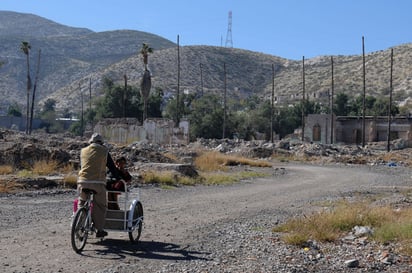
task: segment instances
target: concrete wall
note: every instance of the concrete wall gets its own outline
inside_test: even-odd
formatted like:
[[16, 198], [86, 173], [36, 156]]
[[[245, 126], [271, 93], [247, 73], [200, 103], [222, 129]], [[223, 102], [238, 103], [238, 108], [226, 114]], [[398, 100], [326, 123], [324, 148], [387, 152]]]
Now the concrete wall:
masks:
[[104, 119], [94, 126], [94, 131], [99, 133], [106, 139], [111, 142], [122, 144], [129, 144], [134, 142], [146, 140], [152, 143], [163, 144], [187, 144], [189, 141], [189, 125], [188, 121], [181, 121], [178, 128], [174, 128], [174, 121], [167, 119], [147, 119], [142, 126], [137, 119], [131, 118], [121, 118], [117, 119]]
[[[305, 136], [305, 140], [311, 141], [312, 142], [316, 142], [324, 144], [330, 144], [331, 142], [331, 117], [330, 115], [322, 114], [311, 114], [306, 117], [305, 124], [305, 130], [304, 132]], [[315, 131], [315, 127], [319, 128], [320, 132], [320, 137], [319, 141], [314, 139]], [[334, 142], [335, 140], [335, 135], [334, 133], [333, 140]], [[335, 127], [335, 124], [332, 125]]]
[[[3, 128], [11, 129], [15, 130], [24, 131], [26, 130], [26, 117], [3, 116], [2, 116], [0, 116], [0, 127]], [[34, 130], [40, 128], [40, 126], [42, 122], [40, 119], [33, 119], [32, 128]]]

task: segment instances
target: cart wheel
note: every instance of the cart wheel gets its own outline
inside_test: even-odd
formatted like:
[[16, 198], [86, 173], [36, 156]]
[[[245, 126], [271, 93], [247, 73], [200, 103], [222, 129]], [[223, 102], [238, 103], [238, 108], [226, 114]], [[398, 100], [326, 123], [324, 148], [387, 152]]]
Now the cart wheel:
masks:
[[85, 246], [88, 236], [88, 225], [89, 225], [87, 217], [87, 212], [85, 208], [80, 208], [76, 213], [73, 220], [71, 230], [71, 244], [73, 249], [76, 253], [80, 253], [83, 249]]
[[136, 243], [137, 243], [140, 237], [142, 229], [143, 219], [143, 208], [141, 203], [139, 202], [138, 201], [134, 209], [133, 215], [133, 219], [132, 224], [131, 231], [129, 231], [129, 238], [131, 242]]

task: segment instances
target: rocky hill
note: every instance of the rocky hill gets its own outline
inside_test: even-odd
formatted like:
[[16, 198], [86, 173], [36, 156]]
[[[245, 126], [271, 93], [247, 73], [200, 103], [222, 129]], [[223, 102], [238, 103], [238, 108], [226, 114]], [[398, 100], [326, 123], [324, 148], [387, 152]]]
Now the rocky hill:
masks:
[[[290, 60], [271, 55], [238, 49], [209, 46], [185, 46], [180, 48], [180, 92], [187, 90], [201, 93], [201, 71], [203, 82], [203, 91], [223, 93], [224, 87], [224, 65], [226, 69], [226, 80], [228, 93], [231, 98], [240, 98], [254, 94], [267, 99], [271, 97], [272, 83], [272, 64], [274, 68], [274, 93], [279, 103], [289, 103], [301, 98], [302, 90], [302, 61]], [[138, 85], [141, 78], [143, 65], [140, 57], [135, 55], [80, 79], [54, 93], [53, 98], [59, 101], [59, 107], [64, 108], [69, 106], [68, 102], [78, 99], [79, 95], [69, 90], [77, 90], [80, 82], [84, 88], [88, 88], [87, 84], [89, 77], [96, 80], [92, 83], [94, 95], [100, 95], [101, 79], [105, 76], [109, 77], [119, 84], [123, 84], [123, 75], [127, 73], [130, 85]], [[334, 93], [345, 93], [351, 96], [361, 95], [363, 91], [363, 75], [362, 54], [352, 56], [333, 56], [334, 70]], [[323, 100], [327, 104], [329, 92], [331, 88], [331, 56], [320, 56], [315, 58], [305, 60], [305, 91], [309, 99]], [[366, 91], [368, 95], [379, 96], [388, 96], [390, 85], [390, 48], [382, 51], [366, 54]], [[152, 74], [153, 88], [159, 87], [166, 91], [177, 92], [177, 52], [176, 47], [157, 51], [149, 56], [149, 68]], [[393, 85], [394, 99], [400, 104], [407, 104], [412, 88], [412, 71], [409, 65], [412, 61], [412, 43], [394, 47]]]
[[[143, 68], [142, 60], [137, 52], [142, 42], [148, 42], [154, 49], [154, 53], [149, 56], [149, 68], [152, 74], [153, 89], [158, 87], [174, 93], [177, 89], [177, 50], [175, 44], [156, 35], [137, 31], [117, 31], [96, 33], [86, 29], [72, 28], [54, 23], [48, 20], [32, 15], [0, 12], [0, 24], [2, 44], [0, 48], [0, 60], [7, 62], [0, 70], [0, 93], [4, 99], [3, 108], [13, 100], [23, 104], [25, 100], [25, 55], [19, 51], [20, 42], [27, 39], [32, 45], [32, 67], [34, 68], [38, 48], [42, 50], [42, 65], [39, 86], [39, 99], [52, 98], [56, 100], [58, 109], [68, 109], [74, 113], [80, 109], [79, 85], [83, 92], [88, 91], [90, 78], [92, 83], [92, 92], [95, 97], [101, 95], [101, 83], [103, 77], [108, 77], [119, 84], [123, 84], [123, 75], [127, 75], [130, 86], [139, 84]], [[186, 90], [200, 92], [203, 82], [203, 91], [223, 93], [224, 85], [224, 66], [226, 70], [226, 81], [228, 94], [233, 98], [243, 97], [254, 94], [266, 99], [271, 96], [272, 84], [272, 64], [275, 71], [274, 88], [276, 99], [281, 103], [287, 103], [300, 98], [302, 91], [302, 61], [289, 60], [276, 56], [239, 49], [210, 46], [182, 46], [180, 50], [180, 91]], [[346, 92], [350, 97], [363, 93], [362, 55], [344, 56], [334, 56], [334, 93]], [[375, 52], [366, 52], [366, 91], [368, 95], [387, 96], [390, 84], [390, 48]], [[331, 56], [321, 56], [305, 60], [305, 91], [310, 99], [328, 100], [328, 92], [331, 88]], [[409, 65], [412, 61], [412, 44], [394, 46], [394, 62], [393, 79], [394, 99], [399, 103], [405, 103], [409, 98], [412, 87], [412, 70]], [[12, 27], [21, 24], [26, 25], [29, 29]], [[9, 15], [8, 20], [3, 14]]]
[[38, 52], [41, 48], [41, 56], [39, 82], [37, 88], [39, 99], [45, 98], [65, 86], [85, 76], [102, 69], [112, 64], [136, 54], [140, 48], [143, 42], [150, 44], [156, 50], [172, 47], [174, 43], [156, 35], [139, 31], [125, 30], [102, 32], [94, 32], [88, 29], [68, 27], [34, 15], [4, 11], [0, 11], [0, 60], [5, 63], [0, 69], [0, 94], [2, 98], [0, 109], [4, 111], [9, 103], [16, 102], [24, 106], [26, 90], [26, 57], [20, 50], [21, 41], [26, 41], [30, 43], [31, 47], [30, 59], [32, 78], [34, 78]]

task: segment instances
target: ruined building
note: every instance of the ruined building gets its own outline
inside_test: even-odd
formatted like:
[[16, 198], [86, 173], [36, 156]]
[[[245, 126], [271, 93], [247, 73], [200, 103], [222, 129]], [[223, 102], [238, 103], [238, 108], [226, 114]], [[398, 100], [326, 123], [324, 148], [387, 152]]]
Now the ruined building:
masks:
[[[329, 114], [311, 114], [306, 117], [305, 126], [305, 140], [325, 144], [335, 143], [352, 144], [361, 144], [362, 142], [363, 121], [362, 117], [332, 116]], [[388, 133], [388, 117], [379, 117], [367, 116], [365, 119], [365, 142], [374, 142], [387, 141]], [[390, 140], [402, 139], [407, 147], [412, 147], [412, 118], [408, 116], [398, 116], [391, 119]]]

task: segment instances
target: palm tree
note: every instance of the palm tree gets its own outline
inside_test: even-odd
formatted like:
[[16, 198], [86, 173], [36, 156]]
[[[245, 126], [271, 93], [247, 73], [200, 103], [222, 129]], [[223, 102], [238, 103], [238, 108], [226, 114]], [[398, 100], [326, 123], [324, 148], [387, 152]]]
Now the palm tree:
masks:
[[31, 84], [30, 69], [29, 57], [31, 46], [28, 42], [24, 41], [21, 44], [20, 48], [22, 52], [26, 55], [27, 71], [27, 103], [26, 122], [26, 134], [28, 134], [29, 126], [29, 108], [30, 102], [29, 104], [30, 96], [30, 91], [32, 83]]
[[36, 90], [37, 83], [39, 74], [40, 64], [41, 50], [39, 49], [38, 53], [38, 57], [36, 73], [34, 83], [32, 95], [31, 108], [31, 110], [29, 122], [29, 129], [28, 133], [31, 134], [32, 130], [33, 119], [34, 111], [34, 106]]
[[145, 67], [145, 70], [147, 70], [148, 59], [148, 55], [149, 53], [153, 53], [153, 50], [148, 44], [144, 43], [143, 42], [142, 47], [140, 50], [140, 54], [141, 54], [143, 58], [143, 62]]
[[143, 58], [144, 68], [144, 72], [143, 77], [141, 81], [141, 94], [143, 98], [144, 102], [143, 121], [147, 118], [147, 101], [150, 93], [151, 85], [151, 77], [150, 72], [147, 68], [148, 60], [148, 55], [149, 53], [153, 53], [153, 49], [147, 44], [143, 43], [141, 49], [139, 53], [141, 54]]

